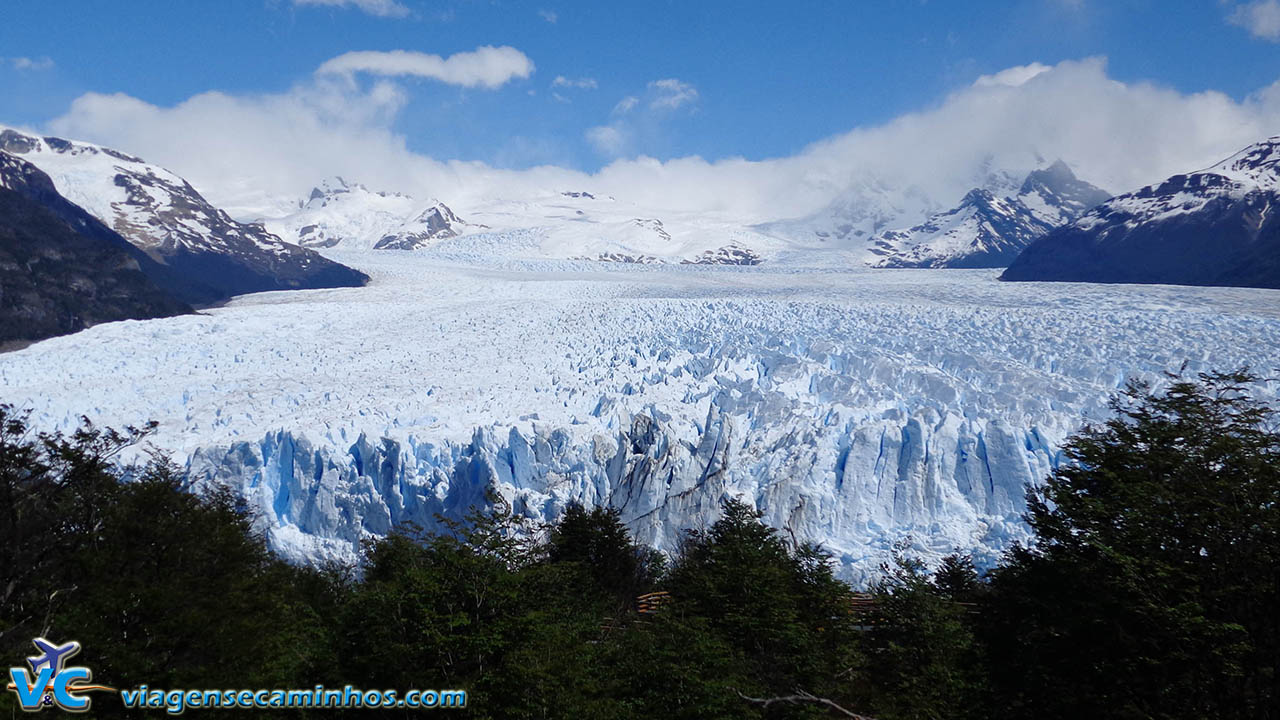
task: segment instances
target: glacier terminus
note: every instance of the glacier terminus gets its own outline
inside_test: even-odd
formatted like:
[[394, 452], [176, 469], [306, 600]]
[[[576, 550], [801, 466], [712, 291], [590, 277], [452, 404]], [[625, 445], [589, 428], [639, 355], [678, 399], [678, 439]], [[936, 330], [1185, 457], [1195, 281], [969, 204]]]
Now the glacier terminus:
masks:
[[460, 518], [492, 490], [535, 521], [552, 521], [572, 502], [616, 507], [639, 539], [670, 552], [685, 529], [710, 526], [724, 497], [743, 498], [795, 541], [819, 541], [833, 554], [843, 577], [867, 578], [904, 537], [927, 558], [965, 549], [984, 563], [1025, 535], [1023, 490], [1059, 464], [1061, 443], [1083, 424], [1108, 418], [1107, 401], [1129, 378], [1161, 383], [1167, 371], [1271, 366], [1280, 340], [1280, 290], [998, 282], [998, 270], [895, 270], [775, 263], [753, 266], [605, 263], [537, 257], [521, 251], [545, 243], [537, 228], [466, 235], [421, 251], [321, 249], [328, 258], [370, 275], [369, 286], [258, 293], [189, 316], [111, 323], [0, 355], [0, 389], [9, 403], [30, 409], [35, 426], [71, 430], [83, 415], [105, 427], [160, 422], [147, 443], [188, 468], [193, 489], [227, 485], [245, 498], [273, 547], [299, 561], [356, 560], [362, 540], [385, 534], [402, 522], [435, 528], [438, 516]]

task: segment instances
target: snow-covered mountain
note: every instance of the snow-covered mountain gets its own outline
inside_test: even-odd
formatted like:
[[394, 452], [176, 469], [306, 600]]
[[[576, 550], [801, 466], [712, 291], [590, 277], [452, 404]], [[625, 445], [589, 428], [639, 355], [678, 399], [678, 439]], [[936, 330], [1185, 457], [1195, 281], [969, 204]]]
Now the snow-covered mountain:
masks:
[[852, 263], [874, 267], [1004, 267], [1033, 239], [1079, 215], [1082, 211], [1111, 196], [1106, 192], [1076, 178], [1066, 164], [1060, 161], [1023, 177], [985, 163], [972, 176], [976, 185], [955, 207], [947, 209], [923, 190], [870, 179], [861, 179], [822, 210], [802, 218], [769, 222], [755, 226], [758, 231], [787, 241], [797, 250], [835, 250], [844, 253]]
[[1052, 229], [1072, 220], [1087, 209], [1110, 197], [1109, 193], [1078, 179], [1063, 162], [1059, 161], [1047, 168], [1032, 172], [1018, 187], [1017, 194], [1002, 198], [985, 189], [971, 190], [956, 208], [931, 216], [925, 222], [905, 230], [889, 230], [877, 235], [870, 250], [881, 258], [870, 263], [873, 267], [925, 267], [982, 268], [1005, 267], [1029, 244]]
[[1111, 198], [1111, 193], [1078, 178], [1061, 159], [1046, 168], [1030, 172], [1018, 190], [1016, 199], [1028, 208], [1037, 218], [1051, 226], [1060, 226], [1075, 220], [1090, 209]]
[[374, 249], [413, 250], [429, 247], [437, 241], [458, 236], [468, 225], [454, 214], [450, 208], [442, 203], [437, 202], [386, 234], [374, 245]]
[[989, 191], [976, 189], [969, 192], [956, 208], [932, 216], [922, 224], [903, 230], [890, 230], [877, 235], [872, 252], [883, 257], [873, 263], [873, 267], [888, 268], [916, 267], [921, 268], [967, 268], [1005, 267], [1033, 240], [1054, 227], [1038, 217], [1025, 205], [1016, 199], [994, 197]]
[[59, 195], [49, 177], [33, 165], [0, 150], [0, 344], [34, 340], [74, 332], [99, 323], [127, 319], [146, 319], [192, 312], [191, 308], [157, 283], [171, 280], [161, 265], [79, 207]]
[[1164, 181], [1116, 197], [1096, 207], [1069, 225], [1053, 231], [1030, 245], [1005, 272], [1002, 279], [1280, 287], [1280, 136], [1252, 145], [1206, 170], [1173, 176]]
[[350, 183], [341, 177], [335, 176], [324, 180], [313, 189], [306, 200], [291, 214], [278, 218], [264, 219], [264, 226], [282, 237], [305, 247], [334, 247], [340, 245], [352, 248], [367, 248], [373, 245], [385, 230], [403, 223], [414, 210], [415, 200], [400, 193], [375, 192], [358, 183]]
[[262, 219], [265, 226], [282, 237], [306, 247], [353, 249], [416, 249], [429, 246], [432, 242], [452, 237], [473, 228], [455, 215], [450, 208], [437, 200], [419, 201], [407, 194], [371, 190], [364, 185], [335, 176], [326, 179], [316, 186], [295, 211], [280, 217]]
[[826, 207], [805, 217], [773, 221], [756, 225], [755, 229], [763, 233], [786, 239], [799, 247], [823, 250], [841, 250], [859, 253], [859, 259], [866, 261], [874, 258], [867, 251], [875, 235], [887, 229], [906, 226], [940, 209], [939, 203], [919, 188], [903, 188], [876, 180], [864, 179], [857, 182], [837, 197]]
[[0, 132], [0, 149], [25, 160], [49, 175], [60, 194], [84, 209], [178, 275], [191, 279], [184, 300], [197, 303], [213, 302], [234, 295], [259, 291], [360, 285], [367, 280], [366, 276], [271, 234], [260, 225], [240, 223], [206, 201], [187, 181], [167, 170], [109, 148], [57, 138], [27, 135], [8, 128]]
[[332, 178], [317, 186], [294, 213], [262, 221], [274, 232], [305, 245], [343, 250], [430, 250], [436, 253], [473, 254], [478, 251], [525, 258], [572, 259], [619, 263], [662, 264], [758, 264], [789, 244], [752, 230], [731, 218], [720, 218], [703, 214], [660, 211], [583, 189], [553, 191], [514, 199], [494, 197], [474, 203], [461, 214], [439, 200], [417, 201], [407, 194], [377, 192], [341, 178]]

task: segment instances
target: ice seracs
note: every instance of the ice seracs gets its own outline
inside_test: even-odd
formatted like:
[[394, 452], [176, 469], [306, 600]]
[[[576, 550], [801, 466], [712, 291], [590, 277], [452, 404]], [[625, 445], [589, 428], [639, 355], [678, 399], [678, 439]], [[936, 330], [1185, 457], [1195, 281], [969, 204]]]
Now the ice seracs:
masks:
[[998, 283], [992, 270], [801, 269], [781, 262], [739, 267], [588, 263], [520, 256], [544, 241], [529, 230], [467, 234], [415, 251], [325, 251], [373, 276], [368, 287], [245, 296], [200, 315], [105, 325], [0, 356], [0, 395], [32, 412], [35, 427], [72, 429], [86, 412], [100, 426], [161, 423], [150, 442], [190, 468], [195, 489], [227, 485], [246, 500], [273, 546], [299, 560], [354, 559], [361, 542], [406, 522], [433, 528], [437, 513], [456, 520], [491, 489], [536, 520], [553, 521], [569, 502], [617, 506], [639, 539], [672, 551], [684, 529], [708, 526], [724, 496], [745, 498], [789, 537], [824, 543], [847, 578], [875, 572], [895, 541], [909, 537], [928, 558], [970, 548], [986, 563], [1024, 533], [1022, 487], [1042, 479], [1061, 459], [1061, 443], [1081, 424], [1107, 418], [1107, 400], [1128, 377], [1163, 382], [1165, 370], [1266, 367], [1280, 341], [1280, 304], [1271, 290]]

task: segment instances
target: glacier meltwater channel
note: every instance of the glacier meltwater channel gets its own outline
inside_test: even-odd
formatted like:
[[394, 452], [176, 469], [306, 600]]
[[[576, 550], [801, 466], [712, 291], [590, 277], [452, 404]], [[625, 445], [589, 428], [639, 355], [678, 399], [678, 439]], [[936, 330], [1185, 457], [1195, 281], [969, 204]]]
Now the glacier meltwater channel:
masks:
[[[459, 518], [492, 488], [533, 519], [550, 522], [571, 502], [616, 506], [639, 539], [670, 551], [684, 529], [708, 526], [724, 496], [743, 497], [791, 539], [823, 543], [850, 579], [873, 573], [895, 541], [908, 537], [925, 556], [970, 549], [985, 563], [1025, 533], [1023, 487], [1044, 478], [1061, 459], [1060, 446], [1082, 424], [1107, 418], [1107, 402], [1130, 377], [1160, 382], [1168, 370], [1274, 369], [1280, 344], [1280, 291], [998, 282], [995, 271], [630, 266], [475, 255], [443, 252], [330, 252], [333, 257], [374, 277], [369, 287], [255, 294], [196, 316], [109, 324], [0, 355], [2, 400], [30, 411], [36, 428], [70, 430], [83, 414], [104, 427], [159, 421], [149, 443], [187, 465], [194, 490], [228, 484], [248, 500], [274, 548], [298, 560], [354, 560], [361, 542], [409, 521], [431, 529], [438, 514]], [[1274, 397], [1280, 386], [1271, 382], [1260, 391]]]

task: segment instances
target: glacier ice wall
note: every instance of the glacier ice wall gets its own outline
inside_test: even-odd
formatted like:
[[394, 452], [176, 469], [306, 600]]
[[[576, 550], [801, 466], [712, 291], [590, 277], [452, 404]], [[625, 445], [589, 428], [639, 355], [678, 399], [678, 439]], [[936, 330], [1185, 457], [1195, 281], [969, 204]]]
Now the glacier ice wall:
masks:
[[537, 520], [552, 521], [571, 502], [618, 507], [637, 537], [670, 552], [684, 530], [711, 524], [724, 497], [744, 498], [791, 539], [825, 544], [852, 580], [873, 573], [894, 542], [910, 535], [918, 552], [930, 558], [960, 548], [987, 562], [1025, 533], [1023, 488], [1050, 473], [1070, 432], [1108, 416], [1107, 401], [1129, 377], [1160, 382], [1165, 371], [1271, 367], [1280, 341], [1280, 291], [997, 282], [989, 271], [881, 271], [786, 268], [629, 267], [385, 251], [336, 257], [374, 276], [366, 288], [256, 294], [195, 316], [104, 325], [0, 355], [0, 396], [30, 412], [39, 429], [70, 429], [85, 415], [103, 427], [160, 422], [151, 444], [189, 466], [193, 489], [225, 484], [245, 496], [274, 547], [296, 560], [354, 560], [362, 542], [407, 522], [431, 529], [437, 515], [459, 519], [491, 489]]
[[[926, 368], [908, 370], [873, 353], [839, 353], [831, 343], [771, 339], [769, 348], [694, 343], [693, 348], [652, 347], [630, 356], [624, 349], [613, 356], [637, 375], [614, 394], [602, 393], [586, 416], [563, 425], [534, 417], [475, 429], [470, 438], [453, 442], [410, 434], [400, 438], [362, 434], [347, 446], [311, 441], [305, 431], [278, 430], [256, 440], [196, 449], [188, 463], [195, 488], [228, 484], [249, 500], [277, 549], [294, 558], [355, 560], [361, 540], [382, 535], [404, 522], [431, 529], [439, 516], [460, 519], [492, 489], [517, 511], [539, 522], [554, 521], [570, 502], [616, 507], [637, 538], [663, 550], [674, 550], [683, 531], [712, 523], [724, 497], [739, 497], [763, 511], [765, 521], [797, 541], [818, 541], [832, 551], [845, 576], [864, 577], [883, 561], [892, 542], [910, 535], [925, 556], [970, 549], [988, 561], [1012, 540], [1023, 537], [1024, 488], [1052, 470], [1061, 428], [1048, 440], [1037, 427], [1016, 427], [1000, 417], [965, 412], [960, 400], [967, 383]], [[677, 380], [685, 387], [684, 396], [629, 409], [626, 400]]]

